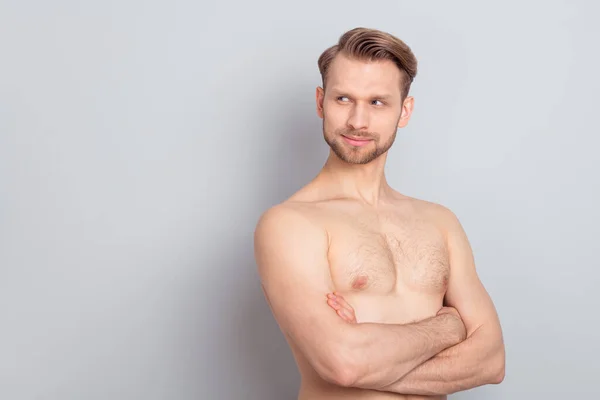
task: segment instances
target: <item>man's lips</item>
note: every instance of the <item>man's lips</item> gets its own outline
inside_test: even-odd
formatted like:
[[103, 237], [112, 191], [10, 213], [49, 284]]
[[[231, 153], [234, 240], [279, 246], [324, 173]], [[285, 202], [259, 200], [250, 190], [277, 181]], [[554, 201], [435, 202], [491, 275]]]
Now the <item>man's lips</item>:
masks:
[[354, 146], [363, 146], [367, 144], [372, 141], [372, 139], [366, 138], [358, 138], [342, 135], [342, 136], [346, 142]]

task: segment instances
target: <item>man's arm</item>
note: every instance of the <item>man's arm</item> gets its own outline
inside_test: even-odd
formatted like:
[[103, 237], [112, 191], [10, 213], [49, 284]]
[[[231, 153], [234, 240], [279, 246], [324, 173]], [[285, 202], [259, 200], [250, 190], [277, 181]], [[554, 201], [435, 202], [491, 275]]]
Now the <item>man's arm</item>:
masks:
[[437, 316], [417, 323], [405, 325], [375, 324], [348, 324], [333, 314], [327, 305], [325, 294], [336, 291], [331, 278], [327, 256], [329, 239], [326, 232], [296, 210], [285, 206], [276, 206], [262, 215], [255, 232], [255, 255], [264, 293], [280, 328], [286, 337], [305, 357], [318, 374], [324, 379], [337, 385], [381, 390], [441, 351], [462, 341], [466, 334], [461, 320], [449, 314]]
[[461, 224], [451, 212], [444, 208], [442, 217], [447, 227], [447, 239], [450, 256], [451, 274], [444, 304], [456, 308], [460, 314], [467, 329], [467, 339], [460, 343], [443, 351], [413, 370], [400, 380], [384, 388], [383, 390], [406, 394], [425, 395], [440, 395], [449, 394], [487, 384], [498, 384], [504, 379], [505, 363], [505, 353], [500, 323], [493, 303], [477, 275], [471, 247]]

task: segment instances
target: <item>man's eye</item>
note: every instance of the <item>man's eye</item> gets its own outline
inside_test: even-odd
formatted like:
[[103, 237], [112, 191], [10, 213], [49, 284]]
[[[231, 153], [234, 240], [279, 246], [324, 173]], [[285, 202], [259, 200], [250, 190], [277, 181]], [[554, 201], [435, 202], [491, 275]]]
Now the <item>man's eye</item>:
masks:
[[380, 106], [384, 104], [380, 101], [378, 100], [374, 100], [371, 102], [375, 105], [376, 105]]
[[349, 100], [347, 97], [343, 96], [341, 96], [337, 97], [337, 100], [340, 101], [345, 102]]

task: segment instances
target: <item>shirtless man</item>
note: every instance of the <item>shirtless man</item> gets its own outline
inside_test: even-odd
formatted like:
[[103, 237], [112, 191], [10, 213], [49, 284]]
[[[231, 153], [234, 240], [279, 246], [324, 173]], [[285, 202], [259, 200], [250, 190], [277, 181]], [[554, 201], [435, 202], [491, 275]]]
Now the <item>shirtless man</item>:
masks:
[[409, 47], [395, 37], [380, 31], [358, 28], [344, 34], [337, 45], [326, 50], [318, 61], [324, 84], [316, 90], [317, 113], [323, 120], [324, 137], [331, 150], [323, 169], [313, 180], [284, 202], [269, 209], [261, 217], [255, 230], [255, 254], [264, 293], [271, 309], [291, 348], [301, 374], [300, 399], [445, 399], [448, 394], [486, 384], [500, 383], [504, 377], [504, 347], [499, 320], [493, 304], [477, 275], [469, 242], [456, 216], [445, 207], [403, 195], [393, 190], [385, 180], [384, 169], [388, 150], [394, 142], [397, 129], [407, 126], [415, 100], [407, 94], [416, 72], [417, 62]]

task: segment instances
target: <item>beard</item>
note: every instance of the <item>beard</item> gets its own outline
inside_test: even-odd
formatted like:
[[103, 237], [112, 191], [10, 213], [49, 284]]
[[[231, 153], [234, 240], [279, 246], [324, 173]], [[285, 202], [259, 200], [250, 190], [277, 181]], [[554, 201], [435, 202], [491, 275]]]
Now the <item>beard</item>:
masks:
[[[337, 129], [332, 133], [326, 131], [323, 122], [323, 129], [324, 139], [334, 153], [344, 162], [352, 164], [368, 164], [379, 157], [390, 149], [396, 138], [397, 131], [395, 129], [389, 139], [384, 143], [380, 143], [380, 135], [371, 132], [357, 131], [350, 129]], [[364, 146], [353, 146], [344, 141], [341, 135], [359, 138], [371, 139], [372, 142]]]

